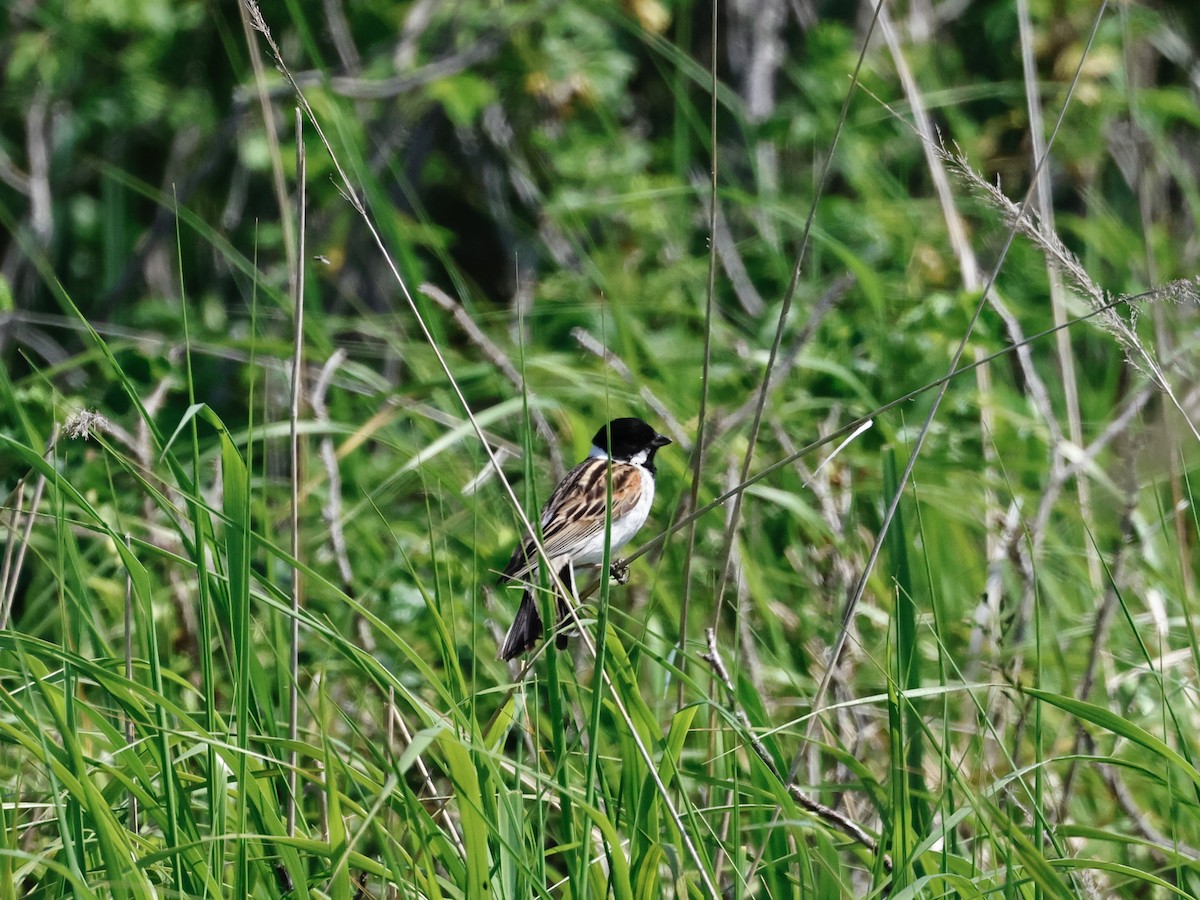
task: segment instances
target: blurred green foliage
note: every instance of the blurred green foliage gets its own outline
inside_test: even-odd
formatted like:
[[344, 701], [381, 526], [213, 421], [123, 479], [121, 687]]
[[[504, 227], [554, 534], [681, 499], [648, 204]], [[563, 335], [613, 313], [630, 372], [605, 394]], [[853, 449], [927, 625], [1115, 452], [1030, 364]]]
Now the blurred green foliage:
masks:
[[[698, 501], [721, 495], [736, 475], [809, 210], [816, 208], [752, 471], [943, 375], [977, 308], [912, 115], [918, 99], [946, 144], [1020, 203], [1035, 163], [1015, 3], [895, 3], [890, 16], [915, 95], [877, 26], [852, 82], [871, 20], [869, 5], [811, 1], [716, 4], [685, 0], [327, 3], [263, 2], [262, 15], [385, 244], [383, 253], [343, 192], [333, 159], [306, 125], [306, 354], [309, 390], [336, 349], [348, 356], [328, 377], [327, 416], [306, 412], [300, 560], [306, 565], [301, 823], [313, 888], [348, 897], [343, 861], [426, 878], [413, 894], [470, 896], [481, 869], [512, 896], [620, 893], [617, 855], [604, 875], [590, 860], [594, 826], [608, 854], [626, 846], [640, 895], [703, 890], [615, 701], [593, 702], [591, 674], [554, 657], [517, 702], [493, 646], [515, 599], [484, 594], [521, 530], [434, 352], [440, 351], [530, 514], [608, 416], [639, 413], [670, 434], [650, 536], [686, 508], [707, 336], [710, 446]], [[688, 807], [688, 834], [702, 842], [717, 834], [734, 896], [839, 896], [912, 890], [934, 870], [1013, 897], [1084, 889], [1050, 862], [1076, 837], [1114, 895], [1153, 888], [1116, 866], [1153, 869], [1181, 891], [1195, 893], [1196, 797], [1156, 769], [1179, 762], [1139, 736], [1142, 728], [1194, 755], [1193, 521], [1188, 510], [1195, 442], [1096, 320], [1070, 326], [1068, 364], [1050, 336], [951, 382], [904, 501], [904, 518], [869, 582], [812, 793], [846, 794], [886, 850], [904, 854], [890, 887], [877, 858], [789, 803], [786, 788], [745, 750], [747, 735], [704, 679], [702, 627], [717, 625], [742, 705], [786, 768], [843, 610], [891, 500], [881, 449], [902, 464], [930, 407], [932, 391], [885, 414], [821, 474], [811, 453], [750, 488], [734, 541], [734, 584], [721, 604], [723, 510], [636, 565], [631, 587], [613, 590], [613, 687]], [[39, 664], [68, 672], [29, 707], [44, 717], [73, 693], [71, 667], [120, 656], [126, 571], [111, 536], [130, 531], [151, 580], [172, 724], [187, 741], [222, 754], [249, 689], [235, 679], [228, 541], [217, 432], [188, 418], [193, 401], [209, 405], [249, 468], [252, 587], [252, 739], [266, 792], [276, 791], [287, 710], [287, 372], [292, 351], [289, 236], [297, 193], [293, 92], [236, 4], [154, 0], [11, 0], [0, 36], [0, 484], [8, 539], [17, 486], [64, 419], [93, 408], [120, 427], [100, 445], [61, 441], [50, 457], [61, 478], [16, 588], [0, 726], [26, 714], [17, 694]], [[1055, 230], [1103, 290], [1131, 294], [1196, 272], [1200, 161], [1196, 10], [1190, 5], [1031, 0], [1028, 57], [1053, 147], [1048, 167]], [[174, 847], [161, 820], [144, 829], [135, 873], [186, 892], [251, 883], [255, 896], [275, 891], [268, 859], [294, 863], [267, 839], [234, 876], [234, 826], [215, 805], [224, 764], [179, 746], [178, 773], [206, 787], [182, 804]], [[67, 892], [72, 872], [100, 870], [91, 818], [66, 806], [0, 880]], [[1054, 324], [1044, 250], [1019, 237], [1000, 264], [993, 291], [1028, 337]], [[1145, 337], [1189, 410], [1194, 313], [1162, 303], [1146, 309]], [[979, 188], [952, 177], [949, 187], [984, 280], [1001, 259], [1010, 226]], [[1133, 810], [1100, 774], [1081, 774], [1058, 808], [1080, 720], [1147, 793]], [[107, 706], [167, 708], [144, 688], [77, 689], [94, 759], [111, 753]], [[5, 731], [0, 780], [46, 805], [63, 773]], [[1006, 350], [1017, 336], [994, 305], [984, 305], [963, 360]], [[1070, 701], [1088, 667], [1102, 602], [1105, 670], [1090, 699], [1128, 717], [1117, 722]], [[1072, 479], [1059, 478], [1083, 453], [1069, 437], [1064, 365], [1073, 365], [1084, 446], [1115, 430]], [[710, 164], [716, 155], [720, 204], [713, 322], [706, 322]], [[354, 847], [318, 833], [315, 793], [364, 830]], [[438, 819], [416, 759], [472, 813]], [[160, 730], [145, 716], [146, 753], [122, 777], [154, 786]], [[1052, 722], [1012, 690], [1026, 684], [1063, 695]], [[209, 868], [180, 849], [192, 828], [220, 837]], [[388, 689], [416, 737], [386, 746]], [[488, 342], [417, 288], [426, 281], [447, 293]], [[338, 457], [337, 486], [314, 451], [325, 437]], [[0, 834], [39, 827], [8, 807]], [[897, 691], [924, 684], [946, 693], [905, 702]], [[433, 335], [423, 339], [391, 262]], [[347, 544], [337, 547], [329, 521], [336, 500]], [[125, 783], [95, 775], [120, 808]], [[712, 145], [710, 57], [719, 80]], [[688, 634], [678, 634], [685, 596], [693, 603]]]

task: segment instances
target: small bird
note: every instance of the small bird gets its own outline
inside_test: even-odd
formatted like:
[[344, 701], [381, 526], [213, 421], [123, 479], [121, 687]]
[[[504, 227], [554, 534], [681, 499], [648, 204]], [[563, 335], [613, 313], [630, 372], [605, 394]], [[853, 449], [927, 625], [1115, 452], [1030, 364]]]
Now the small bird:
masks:
[[[647, 519], [655, 492], [655, 453], [672, 442], [639, 418], [616, 418], [595, 433], [589, 457], [569, 471], [554, 490], [540, 517], [542, 542], [553, 571], [559, 572], [559, 579], [574, 593], [574, 566], [600, 565], [604, 560], [606, 508], [611, 460], [611, 556], [634, 536]], [[527, 585], [517, 614], [498, 654], [506, 662], [532, 648], [543, 637], [543, 623], [530, 585], [536, 580], [540, 560], [534, 540], [530, 538], [517, 546], [498, 583], [521, 581]], [[568, 615], [567, 598], [558, 596], [559, 621]], [[566, 647], [566, 636], [559, 634], [558, 648]]]

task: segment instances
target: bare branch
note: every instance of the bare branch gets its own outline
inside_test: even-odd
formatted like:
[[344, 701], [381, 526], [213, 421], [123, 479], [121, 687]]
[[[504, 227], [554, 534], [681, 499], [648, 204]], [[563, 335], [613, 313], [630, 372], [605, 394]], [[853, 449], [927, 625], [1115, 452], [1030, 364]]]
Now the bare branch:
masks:
[[[746, 738], [754, 752], [773, 775], [782, 782], [782, 774], [763, 743], [755, 733], [745, 709], [737, 702], [735, 688], [718, 648], [714, 629], [706, 628], [708, 650], [700, 656], [708, 663], [726, 690], [730, 709], [743, 727]], [[879, 855], [878, 842], [860, 826], [841, 813], [813, 799], [804, 793], [794, 781], [788, 781], [785, 786], [790, 796], [803, 808], [812, 813], [862, 845], [872, 854]], [[882, 859], [885, 870], [892, 871], [892, 862], [889, 855], [885, 854]]]

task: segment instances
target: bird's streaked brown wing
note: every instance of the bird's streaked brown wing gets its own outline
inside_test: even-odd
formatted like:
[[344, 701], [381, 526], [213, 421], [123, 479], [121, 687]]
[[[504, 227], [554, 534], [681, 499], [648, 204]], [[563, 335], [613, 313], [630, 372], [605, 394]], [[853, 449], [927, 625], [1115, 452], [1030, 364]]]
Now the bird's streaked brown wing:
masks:
[[[571, 470], [558, 485], [544, 508], [541, 519], [543, 545], [550, 559], [566, 556], [604, 528], [609, 460], [601, 458], [589, 458]], [[637, 504], [641, 491], [642, 472], [637, 466], [619, 462], [612, 462], [612, 518], [616, 519], [629, 511]], [[515, 580], [527, 575], [537, 564], [538, 556], [535, 542], [531, 538], [516, 548], [501, 577], [500, 581]]]

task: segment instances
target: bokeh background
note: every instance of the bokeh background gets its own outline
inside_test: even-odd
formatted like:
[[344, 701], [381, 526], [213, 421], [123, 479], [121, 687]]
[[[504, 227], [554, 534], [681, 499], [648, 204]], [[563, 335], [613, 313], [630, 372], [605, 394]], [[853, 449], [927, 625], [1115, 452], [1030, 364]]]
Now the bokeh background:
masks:
[[[0, 599], [0, 896], [432, 896], [1192, 896], [1199, 888], [1195, 584], [1195, 283], [1200, 164], [1200, 13], [1188, 2], [917, 0], [882, 5], [805, 0], [263, 3], [257, 8], [182, 0], [10, 0], [0, 12], [0, 521], [5, 537]], [[484, 439], [530, 517], [607, 418], [634, 414], [669, 436], [646, 540], [776, 463], [778, 468], [641, 555], [628, 586], [599, 588], [580, 612], [593, 639], [509, 669], [494, 654], [519, 597], [490, 586], [524, 528], [484, 449]], [[302, 250], [295, 86], [305, 98]], [[299, 351], [306, 398], [292, 417], [289, 380]], [[299, 341], [293, 327], [302, 265], [305, 316]], [[873, 425], [833, 455], [850, 426], [869, 416]], [[955, 359], [972, 367], [938, 387]]]

